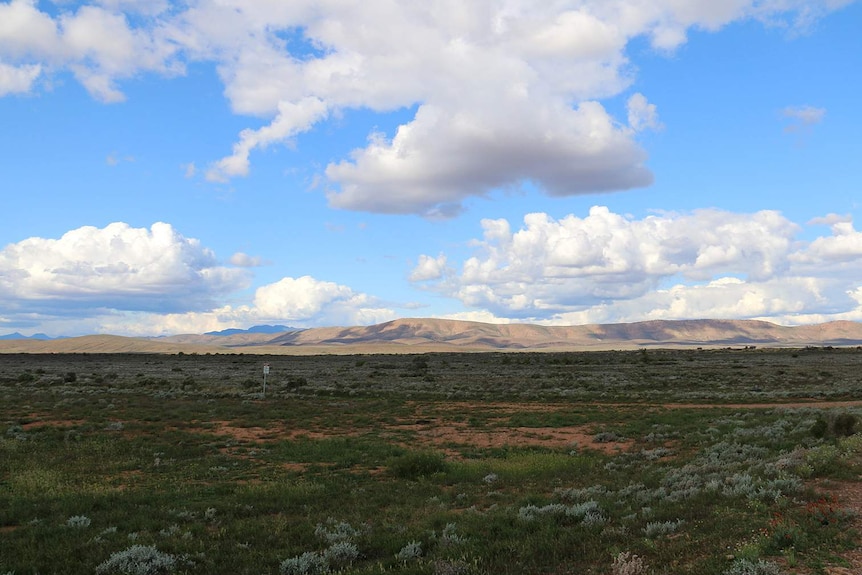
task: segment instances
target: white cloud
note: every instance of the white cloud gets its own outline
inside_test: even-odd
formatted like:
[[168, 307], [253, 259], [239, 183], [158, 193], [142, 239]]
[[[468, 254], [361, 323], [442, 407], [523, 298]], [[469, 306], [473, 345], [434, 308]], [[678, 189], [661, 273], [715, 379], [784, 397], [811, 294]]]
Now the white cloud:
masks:
[[510, 109], [487, 108], [487, 112], [463, 111], [451, 116], [446, 109], [423, 105], [412, 122], [399, 128], [394, 139], [374, 138], [368, 147], [353, 152], [351, 160], [329, 165], [325, 173], [330, 181], [340, 184], [340, 191], [329, 193], [330, 204], [337, 208], [389, 213], [419, 213], [436, 217], [457, 214], [465, 197], [526, 181], [538, 182], [550, 195], [560, 196], [645, 186], [652, 182], [652, 176], [644, 166], [646, 155], [614, 121], [598, 102], [583, 102], [575, 110], [561, 104], [552, 108], [533, 108], [531, 104], [514, 102]]
[[70, 70], [94, 97], [104, 102], [120, 102], [125, 97], [115, 85], [116, 80], [130, 77], [141, 71], [153, 71], [163, 73], [176, 73], [183, 69], [174, 59], [177, 47], [163, 36], [159, 24], [154, 21], [138, 27], [132, 27], [122, 10], [140, 2], [103, 2], [104, 6], [90, 5], [78, 6], [76, 11], [64, 11], [55, 17], [41, 11], [33, 0], [14, 0], [0, 6], [0, 59], [19, 60], [27, 64]]
[[20, 94], [30, 92], [37, 78], [40, 76], [42, 69], [41, 65], [33, 65], [13, 66], [5, 64], [0, 60], [0, 97], [12, 94]]
[[177, 333], [195, 333], [263, 323], [286, 323], [299, 326], [371, 324], [394, 319], [398, 313], [374, 297], [342, 285], [305, 276], [297, 278], [288, 277], [256, 289], [253, 300], [247, 303], [227, 304], [233, 293], [248, 287], [250, 278], [247, 271], [239, 268], [262, 265], [261, 259], [239, 252], [230, 257], [232, 267], [220, 266], [214, 253], [195, 239], [184, 237], [168, 223], [156, 223], [149, 228], [133, 228], [124, 223], [113, 223], [103, 228], [83, 227], [68, 232], [58, 239], [31, 238], [6, 246], [0, 253], [0, 329], [41, 331], [55, 335], [77, 335], [83, 333], [114, 333], [124, 335], [157, 335]]
[[233, 154], [219, 161], [207, 171], [206, 178], [211, 181], [223, 182], [234, 176], [247, 175], [249, 170], [249, 153], [256, 148], [264, 148], [275, 142], [282, 142], [287, 139], [307, 130], [327, 113], [326, 103], [317, 98], [305, 98], [296, 104], [285, 102], [280, 103], [277, 117], [271, 124], [257, 130], [243, 130], [240, 135], [240, 141], [234, 145]]
[[418, 263], [412, 272], [409, 277], [410, 281], [418, 282], [441, 279], [446, 271], [446, 265], [447, 259], [445, 255], [441, 254], [436, 258], [425, 255], [420, 255]]
[[227, 305], [207, 311], [163, 314], [124, 314], [97, 318], [91, 331], [137, 335], [189, 333], [201, 333], [233, 327], [246, 327], [258, 324], [285, 324], [294, 327], [337, 326], [369, 325], [395, 319], [398, 315], [396, 311], [387, 307], [373, 297], [336, 283], [318, 280], [309, 276], [296, 278], [286, 277], [276, 282], [259, 287], [255, 292], [253, 302], [247, 305]]
[[808, 264], [820, 268], [834, 263], [847, 264], [854, 264], [850, 271], [855, 274], [858, 263], [862, 258], [862, 232], [855, 230], [852, 221], [840, 219], [831, 219], [831, 230], [833, 235], [828, 237], [824, 236], [816, 238], [807, 248], [793, 255], [793, 261]]
[[247, 284], [245, 272], [219, 266], [212, 252], [200, 245], [198, 240], [184, 237], [169, 224], [157, 223], [150, 228], [133, 228], [124, 223], [114, 223], [102, 228], [88, 226], [69, 231], [59, 239], [31, 238], [6, 246], [0, 253], [0, 297], [4, 302], [0, 309], [32, 309], [51, 314], [82, 316], [100, 309], [135, 311], [146, 310], [164, 311], [206, 309], [218, 298]]
[[662, 128], [662, 124], [658, 119], [657, 107], [647, 101], [646, 97], [639, 93], [636, 93], [629, 98], [627, 103], [628, 117], [628, 121], [630, 128], [636, 131], [641, 131], [647, 129], [657, 130]]
[[542, 213], [526, 215], [522, 228], [513, 232], [507, 220], [483, 220], [484, 238], [472, 242], [475, 252], [455, 269], [434, 276], [434, 261], [447, 261], [445, 255], [421, 257], [411, 279], [422, 282], [422, 286], [458, 300], [470, 308], [498, 317], [549, 323], [583, 323], [690, 318], [789, 317], [808, 314], [842, 317], [862, 311], [852, 293], [858, 293], [862, 279], [857, 272], [862, 262], [862, 236], [845, 217], [828, 216], [817, 220], [829, 221], [833, 233], [805, 243], [796, 239], [801, 227], [773, 211], [741, 214], [712, 209], [683, 214], [665, 213], [637, 220], [616, 214], [603, 207], [593, 207], [585, 219], [570, 215], [557, 221]]
[[852, 217], [848, 214], [843, 215], [831, 213], [825, 216], [812, 218], [808, 223], [810, 225], [823, 225], [832, 226], [839, 223], [852, 223]]
[[[83, 4], [61, 2], [58, 16], [41, 11], [34, 0], [13, 0], [0, 6], [0, 59], [14, 69], [49, 74], [68, 69], [98, 99], [108, 102], [123, 100], [119, 82], [143, 72], [178, 74], [188, 62], [214, 62], [234, 111], [261, 117], [266, 125], [242, 131], [229, 155], [211, 164], [206, 177], [217, 182], [249, 174], [254, 151], [291, 140], [320, 122], [349, 108], [383, 112], [416, 107], [416, 114], [393, 134], [375, 136], [348, 158], [336, 159], [326, 168], [331, 206], [347, 209], [446, 217], [460, 212], [464, 199], [530, 181], [556, 196], [642, 187], [652, 182], [644, 153], [635, 140], [638, 130], [659, 127], [654, 105], [637, 93], [629, 99], [627, 126], [607, 113], [600, 100], [623, 93], [633, 82], [634, 70], [625, 53], [631, 39], [645, 37], [659, 50], [672, 50], [684, 43], [691, 28], [715, 31], [732, 22], [747, 18], [804, 25], [845, 4], [844, 0], [613, 1], [597, 0], [527, 3], [509, 0], [402, 2], [375, 0], [359, 3], [311, 0], [200, 0], [191, 4], [129, 0], [99, 0]], [[816, 117], [817, 109], [793, 108], [788, 113], [806, 123]], [[15, 91], [32, 90], [32, 84], [18, 80]]]
[[826, 109], [805, 105], [807, 106], [787, 107], [782, 110], [782, 116], [791, 122], [784, 129], [785, 132], [795, 132], [800, 130], [821, 123], [826, 114]]
[[358, 293], [346, 286], [319, 280], [308, 276], [297, 278], [286, 277], [275, 283], [258, 288], [255, 293], [253, 308], [253, 315], [263, 319], [298, 322], [305, 324], [322, 325], [350, 325], [376, 323], [393, 319], [398, 316], [393, 310], [386, 308], [373, 297], [363, 293]]
[[258, 267], [264, 265], [263, 259], [257, 256], [251, 256], [242, 252], [237, 252], [230, 257], [230, 264], [239, 267]]

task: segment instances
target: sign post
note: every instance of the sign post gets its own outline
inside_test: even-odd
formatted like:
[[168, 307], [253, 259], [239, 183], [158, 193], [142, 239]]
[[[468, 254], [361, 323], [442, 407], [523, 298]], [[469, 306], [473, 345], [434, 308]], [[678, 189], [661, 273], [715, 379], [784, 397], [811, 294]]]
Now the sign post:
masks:
[[270, 367], [268, 363], [265, 363], [263, 367], [264, 380], [263, 381], [263, 393], [262, 397], [265, 398], [266, 388], [266, 383], [267, 377], [270, 371]]

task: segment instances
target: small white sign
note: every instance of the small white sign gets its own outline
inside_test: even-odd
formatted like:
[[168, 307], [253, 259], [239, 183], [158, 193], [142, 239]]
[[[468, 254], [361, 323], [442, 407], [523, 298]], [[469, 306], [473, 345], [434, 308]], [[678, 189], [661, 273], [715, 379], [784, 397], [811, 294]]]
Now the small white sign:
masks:
[[263, 371], [264, 375], [268, 375], [270, 371], [270, 367], [269, 364], [264, 364], [263, 369]]

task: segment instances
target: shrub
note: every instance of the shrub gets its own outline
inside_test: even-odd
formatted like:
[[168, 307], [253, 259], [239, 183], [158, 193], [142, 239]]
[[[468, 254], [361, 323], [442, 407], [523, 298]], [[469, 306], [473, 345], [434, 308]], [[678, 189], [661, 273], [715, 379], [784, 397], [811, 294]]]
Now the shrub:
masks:
[[422, 556], [422, 552], [421, 543], [416, 541], [412, 541], [404, 546], [396, 555], [397, 560], [404, 563], [418, 559]]
[[91, 524], [91, 520], [85, 516], [73, 516], [68, 519], [66, 523], [68, 527], [82, 528], [87, 527]]
[[629, 552], [620, 552], [614, 560], [611, 569], [612, 575], [642, 575], [646, 573], [646, 568], [643, 561], [640, 557]]
[[666, 535], [674, 532], [683, 524], [683, 520], [679, 519], [675, 521], [653, 522], [648, 522], [644, 529], [644, 533], [647, 538], [653, 538], [657, 536]]
[[356, 545], [347, 541], [341, 541], [335, 543], [325, 550], [323, 554], [324, 561], [330, 566], [337, 569], [349, 566], [359, 557], [359, 552]]
[[166, 575], [171, 573], [177, 565], [177, 559], [172, 555], [159, 551], [153, 546], [134, 545], [122, 551], [113, 553], [109, 559], [97, 566], [96, 571], [98, 575], [104, 574], [137, 575]]
[[393, 460], [389, 467], [391, 473], [397, 477], [404, 479], [417, 479], [441, 472], [446, 471], [446, 462], [441, 454], [434, 452], [422, 451], [424, 452], [411, 452], [401, 456]]
[[318, 524], [315, 529], [315, 535], [323, 539], [330, 545], [341, 542], [347, 542], [358, 536], [361, 533], [346, 522], [338, 522], [330, 517], [325, 524]]
[[759, 560], [755, 561], [747, 559], [736, 559], [729, 569], [723, 571], [723, 575], [780, 575], [781, 571], [776, 564], [763, 560]]
[[821, 439], [825, 437], [828, 431], [828, 424], [823, 418], [818, 418], [812, 426], [811, 425], [810, 431], [811, 435], [816, 438]]
[[325, 573], [329, 570], [326, 558], [319, 554], [314, 552], [305, 552], [302, 555], [284, 560], [280, 565], [280, 573], [283, 575], [321, 575]]
[[839, 437], [846, 437], [855, 434], [856, 417], [849, 413], [843, 413], [836, 416], [833, 423], [834, 434]]

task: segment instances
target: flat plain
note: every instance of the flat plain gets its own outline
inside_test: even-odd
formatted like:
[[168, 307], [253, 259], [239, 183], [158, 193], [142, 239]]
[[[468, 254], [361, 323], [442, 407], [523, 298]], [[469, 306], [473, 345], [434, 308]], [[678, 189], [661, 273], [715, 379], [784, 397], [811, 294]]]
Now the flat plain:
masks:
[[[516, 574], [683, 574], [856, 573], [862, 566], [857, 546], [861, 499], [862, 438], [855, 433], [862, 407], [862, 350], [855, 348], [754, 349], [748, 348], [541, 353], [448, 353], [373, 355], [277, 356], [230, 354], [0, 354], [0, 573], [307, 574], [319, 573]], [[263, 364], [271, 366], [263, 395]]]

